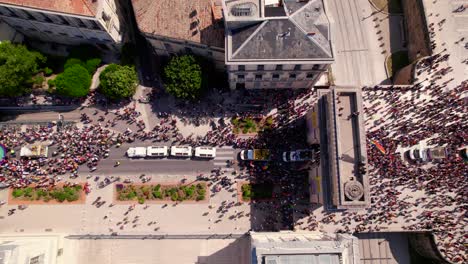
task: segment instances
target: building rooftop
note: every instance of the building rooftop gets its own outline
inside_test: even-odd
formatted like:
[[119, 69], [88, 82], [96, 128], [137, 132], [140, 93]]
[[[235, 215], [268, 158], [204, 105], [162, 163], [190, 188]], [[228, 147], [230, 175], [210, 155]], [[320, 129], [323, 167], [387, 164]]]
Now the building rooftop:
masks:
[[[227, 38], [228, 44], [227, 51], [228, 61], [263, 60], [332, 60], [333, 56], [331, 48], [329, 32], [329, 23], [324, 10], [322, 0], [314, 0], [297, 2], [296, 0], [284, 0], [281, 5], [265, 7], [265, 16], [260, 15], [263, 13], [260, 9], [259, 16], [243, 17], [230, 17], [227, 25], [228, 34]], [[226, 7], [233, 9], [236, 5]], [[251, 3], [256, 6], [256, 1]]]
[[200, 43], [206, 45], [224, 48], [224, 27], [221, 21], [217, 21], [213, 18], [218, 14], [213, 14], [213, 4], [214, 0], [174, 0], [166, 1], [144, 0], [132, 0], [134, 10], [137, 23], [140, 30], [145, 34], [162, 36], [181, 40], [185, 40]]
[[98, 1], [94, 0], [0, 0], [0, 4], [7, 4], [25, 7], [57, 12], [73, 14], [85, 16], [90, 16], [95, 17], [98, 5]]

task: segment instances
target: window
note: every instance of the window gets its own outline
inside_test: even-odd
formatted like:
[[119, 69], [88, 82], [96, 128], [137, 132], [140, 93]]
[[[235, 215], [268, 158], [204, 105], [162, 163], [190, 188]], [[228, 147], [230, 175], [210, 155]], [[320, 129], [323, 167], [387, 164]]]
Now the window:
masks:
[[295, 65], [294, 68], [295, 71], [300, 71], [301, 69], [301, 65]]
[[258, 71], [264, 71], [264, 65], [258, 65], [257, 68]]
[[193, 53], [192, 49], [188, 47], [185, 47], [185, 52], [191, 54], [189, 53]]
[[92, 30], [93, 29], [99, 30], [101, 28], [99, 26], [95, 21], [91, 20], [89, 21], [91, 25]]
[[211, 51], [209, 51], [207, 52], [208, 56], [213, 56], [213, 52]]
[[256, 74], [255, 76], [255, 80], [262, 80], [262, 75], [260, 74]]
[[32, 16], [29, 12], [25, 11], [23, 11], [28, 19], [31, 20], [36, 20], [35, 17]]
[[278, 80], [279, 78], [279, 74], [273, 74], [272, 77], [273, 80]]
[[63, 36], [67, 36], [67, 34], [62, 32], [60, 33], [59, 34]]
[[48, 23], [53, 23], [53, 21], [46, 15], [44, 15], [44, 21]]
[[308, 79], [312, 79], [314, 76], [314, 74], [312, 73], [307, 73], [306, 78]]
[[64, 17], [60, 16], [58, 16], [59, 19], [63, 25], [70, 25], [70, 24]]
[[293, 73], [289, 75], [289, 78], [292, 79], [296, 79], [296, 74]]
[[276, 70], [279, 71], [283, 70], [283, 65], [276, 65]]
[[238, 80], [244, 80], [245, 78], [246, 77], [242, 74], [238, 74], [240, 75], [237, 75]]
[[314, 65], [312, 68], [312, 70], [319, 70], [320, 65]]
[[238, 68], [239, 71], [245, 71], [245, 65], [239, 65]]
[[83, 36], [81, 35], [75, 35], [76, 38], [83, 38]]
[[18, 17], [18, 15], [10, 9], [6, 7], [3, 7], [10, 12], [10, 16], [13, 17]]

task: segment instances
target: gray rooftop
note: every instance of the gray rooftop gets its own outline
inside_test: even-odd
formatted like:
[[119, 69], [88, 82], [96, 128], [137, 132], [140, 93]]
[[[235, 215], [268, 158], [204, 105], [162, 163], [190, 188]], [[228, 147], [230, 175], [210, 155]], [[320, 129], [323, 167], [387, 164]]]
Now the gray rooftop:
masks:
[[[313, 61], [322, 60], [332, 60], [333, 58], [329, 35], [329, 27], [328, 20], [324, 11], [322, 0], [311, 0], [307, 2], [298, 2], [295, 0], [283, 0], [284, 6], [275, 7], [275, 13], [280, 14], [271, 19], [267, 13], [269, 9], [265, 9], [265, 17], [252, 19], [251, 23], [255, 23], [254, 25], [238, 26], [238, 24], [227, 23], [228, 44], [227, 51], [228, 61], [261, 60], [309, 60]], [[278, 12], [279, 8], [286, 12]]]

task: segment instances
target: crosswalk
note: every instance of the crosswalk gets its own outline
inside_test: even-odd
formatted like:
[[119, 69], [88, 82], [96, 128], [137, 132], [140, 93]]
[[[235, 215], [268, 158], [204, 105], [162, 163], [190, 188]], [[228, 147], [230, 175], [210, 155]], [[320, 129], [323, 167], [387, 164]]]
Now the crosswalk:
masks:
[[228, 161], [232, 161], [235, 160], [235, 153], [234, 149], [231, 148], [233, 147], [220, 147], [222, 148], [217, 148], [216, 152], [216, 156], [213, 160], [213, 163], [216, 168], [221, 168], [222, 170], [229, 171], [234, 171], [234, 169], [232, 166], [228, 166]]

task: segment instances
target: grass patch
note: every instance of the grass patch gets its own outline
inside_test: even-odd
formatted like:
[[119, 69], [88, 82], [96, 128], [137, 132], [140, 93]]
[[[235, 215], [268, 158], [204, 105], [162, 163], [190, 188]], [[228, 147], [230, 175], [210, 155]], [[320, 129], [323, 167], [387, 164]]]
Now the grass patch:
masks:
[[59, 202], [63, 202], [66, 201], [71, 202], [79, 200], [81, 195], [82, 187], [80, 184], [75, 186], [55, 187], [51, 189], [43, 188], [32, 188], [34, 187], [17, 188], [13, 189], [12, 193], [13, 199], [21, 200], [30, 201], [38, 200], [47, 202], [51, 200], [55, 200]]
[[400, 0], [371, 0], [374, 4], [377, 7], [378, 11], [382, 11], [393, 14], [399, 14], [403, 13], [402, 5], [401, 4]]
[[407, 51], [397, 51], [399, 52], [392, 53], [388, 59], [387, 60], [387, 65], [386, 65], [389, 76], [390, 77], [392, 77], [394, 73], [406, 66], [410, 64]]
[[273, 194], [273, 183], [264, 183], [250, 184], [246, 183], [241, 186], [242, 195], [242, 199], [245, 201], [264, 199], [268, 199], [272, 198]]
[[207, 185], [204, 183], [196, 183], [198, 184], [180, 185], [129, 185], [117, 184], [117, 199], [120, 201], [128, 201], [135, 200], [142, 204], [148, 200], [155, 200], [188, 201], [200, 201], [205, 199]]

